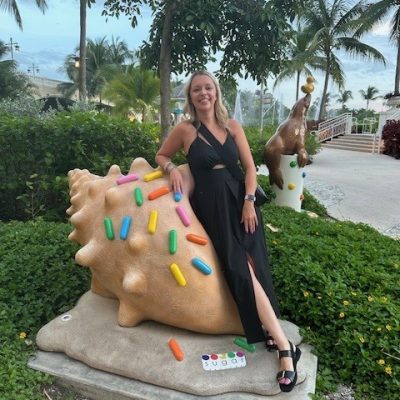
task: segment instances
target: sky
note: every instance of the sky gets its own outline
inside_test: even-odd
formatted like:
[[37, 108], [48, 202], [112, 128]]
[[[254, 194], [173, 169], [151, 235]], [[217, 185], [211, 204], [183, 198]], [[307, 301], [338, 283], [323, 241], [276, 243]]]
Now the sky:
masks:
[[[14, 59], [18, 62], [20, 71], [26, 73], [28, 69], [39, 68], [38, 76], [54, 79], [67, 80], [66, 76], [60, 69], [66, 56], [73, 53], [79, 42], [79, 0], [48, 0], [48, 8], [45, 14], [41, 13], [33, 0], [17, 0], [23, 23], [23, 30], [21, 31], [11, 15], [0, 9], [0, 40], [6, 43], [10, 43], [10, 38], [20, 46], [20, 51], [14, 53]], [[362, 38], [364, 42], [378, 49], [386, 58], [386, 66], [369, 61], [351, 58], [344, 54], [340, 55], [346, 77], [345, 90], [351, 90], [354, 98], [347, 103], [348, 107], [353, 108], [366, 107], [366, 101], [361, 98], [360, 90], [367, 90], [368, 86], [373, 86], [379, 89], [380, 96], [393, 91], [394, 85], [396, 54], [396, 49], [393, 43], [389, 42], [389, 21], [374, 27], [373, 32]], [[141, 17], [138, 17], [138, 26], [133, 29], [127, 17], [121, 15], [119, 19], [101, 16], [103, 1], [97, 1], [87, 12], [87, 37], [91, 39], [101, 38], [105, 36], [110, 42], [112, 36], [125, 40], [131, 50], [137, 49], [143, 41], [147, 39], [152, 20], [151, 11], [144, 8]], [[281, 84], [273, 91], [273, 79], [269, 79], [267, 89], [273, 93], [274, 97], [290, 108], [295, 100], [295, 78]], [[238, 79], [239, 89], [253, 91], [257, 89], [256, 83], [251, 80]], [[314, 99], [321, 96], [323, 85], [323, 75], [315, 73], [316, 80], [315, 89], [313, 95]], [[384, 100], [380, 99], [370, 103], [370, 107], [378, 111], [384, 111]], [[332, 95], [339, 94], [338, 88], [331, 84], [328, 90]], [[218, 63], [206, 65], [211, 72], [215, 72], [218, 68]], [[332, 101], [332, 107], [339, 107]], [[10, 53], [3, 59], [10, 58]], [[185, 79], [185, 75], [179, 78]]]

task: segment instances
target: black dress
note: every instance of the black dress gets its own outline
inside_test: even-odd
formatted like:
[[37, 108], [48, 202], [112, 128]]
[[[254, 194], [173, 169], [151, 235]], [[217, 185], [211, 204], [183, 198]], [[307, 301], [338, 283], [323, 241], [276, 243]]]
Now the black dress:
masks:
[[[189, 148], [187, 156], [188, 163], [195, 181], [195, 187], [191, 200], [194, 211], [210, 237], [217, 253], [230, 290], [237, 305], [240, 317], [248, 342], [253, 343], [265, 340], [265, 334], [258, 316], [252, 282], [247, 262], [247, 253], [253, 261], [255, 266], [255, 275], [266, 293], [277, 316], [280, 314], [272, 283], [271, 271], [268, 262], [263, 223], [261, 214], [257, 206], [256, 210], [258, 225], [254, 234], [244, 232], [244, 224], [240, 223], [245, 193], [244, 183], [239, 181], [233, 177], [227, 168], [212, 169], [216, 164], [223, 164], [216, 150], [198, 135]], [[239, 157], [237, 145], [229, 133], [222, 150], [237, 162]]]

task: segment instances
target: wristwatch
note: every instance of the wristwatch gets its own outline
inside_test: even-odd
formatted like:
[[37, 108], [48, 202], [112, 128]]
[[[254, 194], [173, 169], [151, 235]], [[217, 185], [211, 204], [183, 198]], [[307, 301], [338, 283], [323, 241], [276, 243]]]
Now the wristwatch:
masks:
[[256, 200], [256, 196], [251, 194], [246, 194], [244, 198], [244, 200], [255, 202]]

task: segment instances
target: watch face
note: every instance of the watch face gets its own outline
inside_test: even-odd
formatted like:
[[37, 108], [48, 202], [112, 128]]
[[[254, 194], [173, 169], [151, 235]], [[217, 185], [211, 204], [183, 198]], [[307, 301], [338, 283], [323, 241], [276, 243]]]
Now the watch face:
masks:
[[254, 195], [248, 194], [246, 195], [245, 196], [245, 200], [253, 201], [253, 203], [256, 199], [256, 197]]

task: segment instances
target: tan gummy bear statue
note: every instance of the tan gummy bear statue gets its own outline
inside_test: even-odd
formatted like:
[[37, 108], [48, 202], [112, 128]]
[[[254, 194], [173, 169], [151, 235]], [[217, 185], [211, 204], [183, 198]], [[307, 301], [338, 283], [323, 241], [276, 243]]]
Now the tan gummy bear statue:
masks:
[[[168, 180], [164, 177], [146, 182], [142, 179], [147, 174], [156, 171], [142, 158], [137, 158], [132, 163], [129, 174], [136, 174], [140, 179], [119, 185], [116, 180], [123, 176], [118, 166], [112, 166], [105, 177], [96, 176], [85, 170], [74, 170], [69, 172], [71, 206], [67, 211], [75, 228], [69, 237], [83, 246], [77, 253], [75, 259], [78, 264], [89, 267], [92, 273], [91, 290], [97, 294], [119, 300], [118, 323], [123, 326], [134, 326], [145, 320], [153, 320], [173, 326], [203, 333], [222, 334], [244, 334], [235, 303], [232, 298], [223, 275], [214, 249], [204, 229], [193, 213], [188, 198], [193, 184], [187, 165], [179, 167], [184, 177], [184, 193], [180, 202], [175, 202], [171, 192], [152, 200], [148, 200], [149, 193], [163, 186], [168, 186]], [[212, 268], [212, 273], [207, 276], [193, 266], [191, 260], [195, 257], [199, 258]], [[172, 263], [177, 264], [186, 281], [186, 286], [180, 286], [170, 270]], [[120, 239], [121, 222], [126, 215], [132, 218], [127, 238]], [[170, 254], [169, 245], [169, 232], [173, 229], [177, 231], [177, 250], [175, 254]], [[186, 235], [190, 233], [195, 234], [208, 239], [208, 243], [204, 246], [187, 240]], [[190, 226], [185, 226], [176, 211], [176, 206], [181, 206], [191, 221]], [[148, 227], [151, 211], [157, 211], [157, 219], [155, 233], [150, 233]], [[112, 221], [114, 239], [107, 238], [104, 220]], [[134, 198], [134, 188], [140, 188], [143, 195], [143, 204], [139, 207]]]

